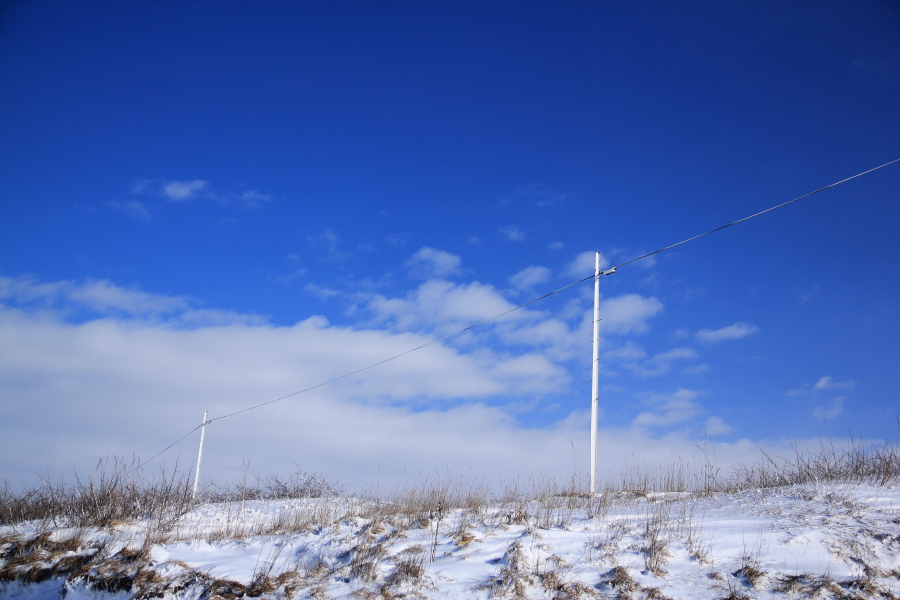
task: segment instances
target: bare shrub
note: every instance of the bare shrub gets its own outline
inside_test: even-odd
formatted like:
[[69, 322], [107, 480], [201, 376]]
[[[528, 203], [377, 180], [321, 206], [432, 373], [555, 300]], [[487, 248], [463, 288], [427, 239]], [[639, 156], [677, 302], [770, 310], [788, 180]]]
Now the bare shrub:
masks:
[[155, 476], [146, 479], [136, 460], [129, 464], [116, 457], [99, 461], [93, 475], [86, 480], [76, 474], [73, 482], [53, 483], [45, 479], [39, 486], [14, 493], [6, 481], [0, 496], [0, 524], [5, 525], [28, 521], [42, 521], [47, 525], [79, 527], [96, 526], [109, 526], [121, 522], [144, 518], [154, 519], [161, 528], [167, 528], [195, 506], [191, 496], [191, 486], [187, 475], [178, 473], [177, 468], [168, 475], [163, 469]]
[[336, 497], [344, 494], [345, 490], [343, 486], [327, 480], [317, 473], [309, 473], [299, 469], [285, 478], [274, 475], [263, 478], [254, 476], [250, 484], [245, 479], [241, 483], [224, 486], [211, 485], [200, 495], [205, 501], [218, 503], [223, 502], [262, 500], [277, 500], [311, 498]]

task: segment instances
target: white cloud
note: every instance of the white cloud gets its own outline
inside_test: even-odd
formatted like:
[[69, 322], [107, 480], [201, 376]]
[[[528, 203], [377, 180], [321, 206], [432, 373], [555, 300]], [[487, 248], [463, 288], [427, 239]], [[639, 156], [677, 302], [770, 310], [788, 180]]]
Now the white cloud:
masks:
[[425, 246], [418, 250], [407, 263], [410, 268], [411, 275], [425, 279], [439, 279], [461, 274], [461, 258], [457, 255]]
[[715, 330], [701, 329], [695, 334], [697, 339], [706, 343], [713, 343], [725, 340], [729, 340], [740, 339], [754, 334], [760, 331], [758, 327], [745, 322], [736, 322], [738, 323]]
[[[443, 280], [433, 279], [425, 282], [402, 298], [391, 298], [376, 294], [369, 300], [368, 307], [375, 316], [374, 324], [390, 323], [394, 328], [404, 331], [413, 331], [432, 329], [441, 334], [450, 332], [508, 311], [515, 306], [507, 300], [492, 286], [475, 282], [467, 284], [458, 284]], [[508, 316], [510, 320], [520, 321], [532, 318], [532, 312], [522, 308]]]
[[122, 288], [113, 284], [107, 280], [95, 281], [88, 281], [83, 284], [71, 285], [67, 291], [67, 298], [72, 301], [78, 302], [98, 312], [120, 311], [131, 315], [142, 315], [189, 310], [191, 302], [188, 297], [174, 297], [143, 292], [137, 289]]
[[649, 320], [658, 314], [664, 309], [662, 303], [654, 297], [649, 298], [634, 294], [625, 294], [625, 295], [609, 298], [602, 298], [600, 306], [601, 322], [601, 330], [603, 334], [646, 333], [649, 329]]
[[535, 202], [535, 206], [540, 207], [551, 207], [564, 202], [567, 198], [567, 194], [557, 194], [549, 198], [545, 198]]
[[253, 209], [262, 207], [264, 203], [271, 200], [271, 196], [262, 193], [257, 190], [250, 190], [234, 196], [233, 200], [240, 208]]
[[[370, 326], [386, 326], [399, 331], [430, 331], [437, 337], [451, 333], [514, 309], [516, 305], [508, 300], [500, 291], [489, 285], [476, 282], [461, 284], [432, 278], [402, 297], [388, 297], [376, 294], [367, 298], [366, 307], [372, 316]], [[554, 360], [566, 360], [584, 355], [584, 340], [591, 340], [590, 308], [579, 300], [573, 300], [559, 314], [554, 315], [529, 307], [518, 309], [480, 328], [466, 332], [450, 342], [457, 345], [488, 339], [511, 346], [538, 347]], [[647, 331], [647, 320], [662, 309], [659, 301], [632, 294], [606, 301], [601, 329], [604, 336], [622, 333]]]
[[320, 299], [325, 300], [341, 295], [341, 292], [327, 287], [328, 286], [321, 286], [314, 283], [309, 283], [304, 286], [304, 291]]
[[315, 234], [307, 236], [307, 242], [311, 248], [325, 251], [325, 254], [319, 256], [320, 259], [328, 262], [340, 262], [349, 259], [352, 255], [351, 251], [346, 250], [346, 245], [340, 236], [332, 228], [323, 228]]
[[655, 354], [651, 357], [641, 361], [627, 364], [625, 366], [634, 373], [642, 377], [655, 377], [668, 373], [672, 368], [672, 364], [677, 361], [692, 360], [699, 356], [695, 350], [687, 347], [678, 347], [667, 351]]
[[621, 346], [610, 349], [601, 349], [603, 360], [637, 361], [646, 358], [647, 354], [646, 351], [629, 339]]
[[402, 234], [396, 235], [391, 235], [386, 238], [386, 240], [392, 247], [399, 248], [405, 246], [408, 240], [406, 235]]
[[40, 302], [47, 305], [71, 302], [99, 313], [117, 312], [137, 316], [188, 311], [196, 302], [186, 296], [170, 296], [143, 292], [136, 288], [126, 288], [117, 286], [106, 280], [88, 280], [77, 282], [65, 280], [52, 283], [40, 283], [26, 276], [15, 278], [0, 277], [0, 300], [12, 300], [18, 303]]
[[124, 201], [110, 201], [106, 203], [109, 207], [124, 213], [130, 217], [141, 220], [150, 221], [150, 215], [146, 207], [142, 202], [135, 200], [126, 200]]
[[812, 389], [819, 390], [848, 389], [853, 389], [855, 386], [855, 382], [851, 381], [845, 382], [835, 382], [831, 376], [822, 376]]
[[[26, 472], [38, 464], [61, 466], [112, 453], [150, 455], [191, 426], [205, 407], [215, 416], [315, 384], [413, 348], [432, 339], [412, 334], [332, 326], [322, 317], [313, 317], [288, 328], [259, 323], [212, 322], [216, 314], [206, 314], [206, 324], [192, 329], [173, 328], [153, 320], [129, 321], [111, 316], [70, 326], [49, 314], [0, 307], [0, 394], [10, 401], [0, 432], [0, 459], [5, 475], [11, 469]], [[500, 354], [484, 349], [466, 355], [443, 345], [436, 345], [304, 396], [228, 423], [208, 437], [212, 462], [222, 468], [239, 466], [241, 457], [266, 458], [286, 469], [299, 457], [308, 468], [341, 467], [342, 477], [357, 468], [371, 473], [373, 455], [400, 467], [428, 467], [426, 462], [408, 457], [421, 454], [442, 462], [453, 454], [453, 465], [474, 458], [472, 432], [486, 436], [480, 444], [481, 457], [495, 453], [505, 457], [499, 464], [510, 466], [514, 455], [486, 437], [507, 441], [519, 429], [506, 409], [477, 404], [486, 399], [550, 393], [566, 388], [568, 377], [566, 371], [537, 353]], [[45, 438], [40, 452], [22, 462], [12, 461], [19, 426]], [[122, 304], [121, 297], [106, 287], [95, 294], [106, 304]], [[544, 447], [556, 435], [524, 433], [522, 438]], [[357, 441], [350, 450], [334, 441], [347, 435]], [[283, 460], [285, 445], [298, 452]], [[36, 416], [45, 410], [53, 413], [46, 422]]]
[[[0, 395], [4, 400], [0, 431], [0, 477], [31, 482], [38, 471], [54, 479], [65, 474], [91, 472], [99, 456], [151, 456], [198, 425], [205, 409], [213, 418], [306, 388], [430, 341], [431, 337], [370, 327], [341, 327], [315, 316], [289, 326], [274, 326], [255, 316], [196, 308], [196, 300], [118, 288], [109, 282], [37, 282], [27, 278], [0, 278]], [[360, 486], [380, 475], [383, 483], [438, 471], [486, 478], [571, 474], [573, 442], [581, 474], [588, 465], [588, 412], [580, 411], [541, 427], [524, 427], [515, 419], [521, 401], [566, 388], [568, 373], [542, 353], [497, 351], [486, 348], [465, 352], [440, 343], [315, 390], [212, 424], [207, 430], [204, 460], [205, 477], [235, 481], [247, 460], [256, 474], [283, 473], [298, 467]], [[682, 433], [656, 437], [641, 428], [621, 427], [600, 430], [601, 477], [612, 476], [634, 456], [648, 464], [668, 464], [675, 456], [692, 457], [697, 441]], [[651, 410], [640, 420], [645, 427], [682, 423], [700, 413], [695, 393], [685, 390], [651, 400]], [[791, 447], [743, 440], [732, 444], [717, 444], [715, 453], [723, 467], [758, 458], [757, 445], [774, 455]], [[467, 307], [473, 312], [493, 310], [502, 297], [487, 286], [450, 286], [444, 291], [482, 299], [486, 304]], [[188, 470], [196, 457], [197, 432], [162, 456], [170, 468], [175, 461]], [[114, 312], [74, 324], [64, 319], [65, 303], [88, 303]], [[530, 325], [536, 313], [523, 317], [519, 324]], [[585, 347], [584, 335], [577, 334], [578, 347]], [[407, 307], [418, 309], [412, 297]]]
[[551, 272], [548, 268], [541, 266], [529, 266], [509, 278], [510, 284], [517, 290], [524, 291], [533, 289], [536, 285], [544, 283], [550, 280], [551, 276]]
[[634, 425], [640, 427], [657, 427], [678, 424], [689, 421], [703, 413], [702, 408], [693, 400], [701, 394], [692, 390], [680, 389], [674, 393], [666, 395], [654, 395], [647, 399], [648, 404], [654, 405], [654, 410], [640, 413], [633, 421]]
[[22, 310], [44, 309], [60, 316], [70, 315], [74, 310], [90, 311], [103, 317], [125, 318], [130, 321], [139, 320], [170, 326], [197, 327], [220, 324], [256, 324], [265, 323], [266, 319], [258, 315], [237, 313], [225, 310], [197, 308], [201, 302], [188, 296], [174, 296], [144, 292], [136, 287], [122, 287], [105, 280], [88, 279], [81, 282], [66, 280], [44, 284], [24, 275], [17, 278], [0, 277], [0, 301], [19, 306]]
[[734, 428], [727, 424], [720, 417], [712, 416], [707, 418], [704, 425], [704, 430], [706, 434], [713, 437], [733, 432]]
[[[565, 267], [565, 272], [570, 276], [576, 278], [582, 278], [587, 277], [593, 274], [595, 270], [596, 251], [586, 251], [577, 255], [574, 260]], [[608, 264], [607, 258], [601, 253], [600, 261], [601, 269], [605, 268]]]
[[847, 397], [841, 396], [834, 399], [827, 407], [819, 406], [815, 408], [812, 414], [812, 418], [829, 420], [833, 419], [843, 412], [843, 403], [846, 398]]
[[525, 233], [518, 228], [517, 226], [513, 225], [501, 227], [500, 226], [499, 231], [507, 240], [512, 241], [524, 241], [527, 237]]
[[[169, 200], [186, 204], [198, 199], [217, 202], [222, 205], [228, 205], [243, 209], [258, 209], [271, 200], [271, 196], [254, 189], [238, 192], [221, 192], [214, 189], [208, 181], [200, 179], [185, 181], [176, 181], [152, 180], [148, 179], [139, 182], [132, 187], [131, 194], [138, 196], [150, 194], [157, 194]], [[128, 208], [123, 206], [117, 208], [124, 209]]]
[[841, 389], [851, 390], [855, 388], [856, 382], [852, 381], [842, 382], [837, 382], [830, 376], [822, 376], [813, 387], [806, 383], [802, 384], [799, 388], [785, 392], [788, 397], [808, 396], [816, 392], [823, 391]]
[[315, 235], [307, 236], [307, 241], [311, 247], [318, 248], [323, 247], [330, 252], [335, 253], [339, 239], [338, 235], [331, 228], [325, 228]]
[[164, 185], [162, 191], [164, 196], [176, 201], [182, 201], [191, 200], [208, 187], [208, 181], [197, 179], [192, 181], [175, 181]]

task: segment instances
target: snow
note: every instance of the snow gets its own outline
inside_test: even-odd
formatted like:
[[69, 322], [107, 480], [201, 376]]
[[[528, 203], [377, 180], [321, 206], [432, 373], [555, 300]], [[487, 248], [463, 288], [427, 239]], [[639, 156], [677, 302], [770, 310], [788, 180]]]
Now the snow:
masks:
[[[681, 494], [618, 494], [607, 499], [596, 515], [590, 517], [584, 508], [567, 508], [564, 496], [548, 502], [531, 501], [514, 509], [489, 505], [474, 514], [456, 510], [404, 528], [367, 516], [365, 501], [348, 499], [313, 499], [204, 505], [185, 516], [168, 541], [151, 545], [149, 556], [152, 568], [167, 575], [190, 570], [249, 586], [262, 576], [283, 579], [263, 596], [285, 596], [285, 581], [294, 581], [293, 597], [357, 598], [367, 593], [408, 594], [431, 598], [546, 597], [562, 594], [605, 597], [723, 598], [733, 589], [755, 598], [794, 598], [803, 588], [810, 597], [814, 587], [825, 597], [842, 584], [849, 597], [867, 597], [852, 580], [868, 580], [894, 596], [900, 594], [900, 488], [857, 484], [825, 484], [750, 491], [696, 498]], [[5, 598], [52, 598], [64, 584], [68, 598], [109, 598], [78, 584], [57, 579], [29, 586], [19, 583], [2, 584], [0, 595]], [[286, 517], [309, 519], [290, 534], [246, 535], [255, 529]], [[146, 534], [133, 524], [112, 536], [122, 547], [133, 545]], [[197, 590], [185, 590], [169, 597], [197, 597]], [[623, 581], [614, 582], [616, 566]], [[96, 530], [88, 536], [111, 536]]]

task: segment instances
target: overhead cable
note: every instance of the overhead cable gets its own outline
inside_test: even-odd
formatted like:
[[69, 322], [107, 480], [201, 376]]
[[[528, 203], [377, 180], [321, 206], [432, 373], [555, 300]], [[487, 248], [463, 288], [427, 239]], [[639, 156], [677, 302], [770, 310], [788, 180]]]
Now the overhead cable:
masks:
[[711, 230], [657, 250], [633, 259], [616, 266], [611, 269], [613, 271], [618, 268], [641, 260], [664, 251], [686, 243], [715, 232], [756, 217], [818, 193], [864, 175], [872, 172], [900, 161], [900, 159], [896, 159], [889, 162], [823, 187], [788, 201], [754, 214]]

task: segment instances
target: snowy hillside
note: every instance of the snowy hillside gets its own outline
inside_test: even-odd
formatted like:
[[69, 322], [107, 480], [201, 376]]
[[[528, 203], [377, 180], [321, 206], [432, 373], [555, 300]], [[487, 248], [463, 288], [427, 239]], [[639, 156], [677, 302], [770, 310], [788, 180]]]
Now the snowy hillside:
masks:
[[511, 492], [488, 502], [476, 493], [446, 509], [439, 495], [410, 493], [404, 501], [391, 502], [332, 497], [285, 500], [260, 500], [202, 504], [168, 523], [158, 518], [110, 524], [106, 527], [68, 528], [33, 522], [0, 528], [1, 597], [46, 600], [53, 598], [236, 598], [241, 596], [284, 598], [835, 598], [897, 598], [900, 591], [900, 487], [865, 484], [808, 484], [716, 494], [609, 492], [596, 496], [560, 492], [526, 497]]

